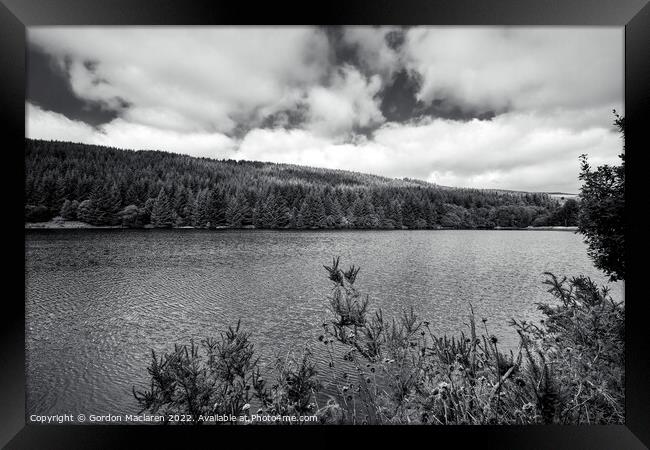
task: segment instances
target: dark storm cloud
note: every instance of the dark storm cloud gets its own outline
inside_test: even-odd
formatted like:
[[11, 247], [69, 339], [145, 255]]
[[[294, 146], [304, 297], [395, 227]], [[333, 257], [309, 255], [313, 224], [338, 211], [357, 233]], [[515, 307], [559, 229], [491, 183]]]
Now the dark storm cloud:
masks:
[[345, 41], [345, 27], [341, 26], [325, 26], [320, 28], [327, 37], [329, 44], [329, 59], [331, 68], [335, 68], [345, 64], [361, 68], [362, 65], [359, 59], [357, 46]]
[[[95, 126], [107, 123], [118, 117], [119, 113], [103, 108], [96, 104], [78, 98], [72, 90], [67, 73], [54, 61], [52, 57], [32, 45], [28, 45], [27, 64], [27, 84], [26, 91], [27, 101], [43, 109], [58, 112], [70, 119], [80, 121]], [[87, 62], [88, 67], [92, 67], [92, 63]]]
[[410, 27], [401, 27], [401, 28], [388, 32], [385, 37], [386, 42], [389, 48], [397, 52], [400, 51], [405, 42], [405, 36], [406, 30]]
[[[396, 75], [390, 84], [384, 88], [382, 94], [381, 111], [388, 121], [400, 123], [404, 123], [425, 118], [439, 118], [460, 121], [466, 121], [474, 119], [483, 120], [489, 120], [497, 115], [497, 111], [478, 111], [460, 107], [453, 102], [442, 99], [434, 99], [429, 104], [417, 99], [417, 95], [421, 88], [422, 81], [420, 76], [414, 72], [402, 68]], [[504, 108], [498, 113], [503, 113], [508, 110]]]

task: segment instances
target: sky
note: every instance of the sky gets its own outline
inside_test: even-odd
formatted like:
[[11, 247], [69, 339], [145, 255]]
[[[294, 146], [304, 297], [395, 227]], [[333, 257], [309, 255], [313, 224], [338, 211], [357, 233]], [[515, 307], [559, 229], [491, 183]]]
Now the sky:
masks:
[[414, 178], [448, 186], [577, 193], [578, 155], [588, 153], [592, 165], [617, 163], [623, 142], [613, 126], [613, 109], [624, 114], [624, 28], [588, 27], [143, 27], [29, 27], [26, 114], [26, 137], [80, 142], [136, 150], [159, 150], [220, 159], [255, 160], [349, 170], [399, 178]]

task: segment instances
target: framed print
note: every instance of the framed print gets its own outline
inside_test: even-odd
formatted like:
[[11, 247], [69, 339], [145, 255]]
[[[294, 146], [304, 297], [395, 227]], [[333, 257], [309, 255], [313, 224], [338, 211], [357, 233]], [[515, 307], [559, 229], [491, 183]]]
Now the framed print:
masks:
[[286, 3], [257, 6], [229, 3], [24, 1], [2, 1], [3, 122], [7, 125], [9, 164], [7, 222], [23, 230], [24, 242], [10, 238], [9, 255], [24, 264], [8, 264], [17, 274], [9, 279], [25, 295], [8, 294], [3, 346], [3, 445], [14, 448], [124, 445], [138, 435], [149, 439], [188, 439], [218, 430], [244, 442], [257, 435], [296, 433], [295, 440], [349, 433], [366, 437], [397, 431], [456, 443], [514, 448], [645, 448], [648, 444], [648, 343], [642, 279], [642, 175], [648, 101], [650, 7], [644, 1], [600, 2], [332, 2], [303, 7]]

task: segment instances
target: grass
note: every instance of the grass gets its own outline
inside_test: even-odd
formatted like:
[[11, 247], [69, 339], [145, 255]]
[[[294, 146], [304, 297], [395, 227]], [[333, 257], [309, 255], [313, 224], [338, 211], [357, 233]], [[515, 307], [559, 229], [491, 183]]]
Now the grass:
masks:
[[[227, 414], [249, 417], [253, 414], [300, 416], [315, 415], [322, 424], [547, 424], [624, 423], [624, 305], [613, 301], [608, 291], [585, 277], [561, 278], [547, 272], [545, 283], [554, 303], [537, 305], [545, 318], [538, 324], [512, 319], [511, 324], [520, 337], [517, 352], [501, 350], [498, 336], [490, 335], [485, 319], [477, 325], [471, 305], [466, 327], [453, 336], [439, 336], [433, 333], [429, 321], [420, 319], [411, 308], [396, 317], [386, 318], [381, 309], [371, 310], [370, 298], [357, 290], [358, 266], [342, 270], [338, 257], [325, 269], [332, 286], [328, 299], [330, 319], [325, 323], [319, 341], [327, 346], [331, 371], [319, 373], [308, 348], [276, 360], [268, 382], [262, 376], [249, 333], [242, 331], [239, 323], [214, 340], [180, 346], [160, 357], [154, 353], [148, 370], [151, 380], [150, 389], [132, 391], [141, 409], [153, 413], [191, 414], [195, 423], [201, 423], [200, 415]], [[340, 365], [353, 368], [349, 373], [335, 370]], [[331, 387], [323, 405], [324, 385]]]

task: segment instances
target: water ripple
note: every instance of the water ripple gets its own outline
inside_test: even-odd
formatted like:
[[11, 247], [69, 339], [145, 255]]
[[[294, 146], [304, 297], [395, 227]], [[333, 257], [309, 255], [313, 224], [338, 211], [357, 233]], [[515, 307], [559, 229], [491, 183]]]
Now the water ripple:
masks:
[[[371, 296], [372, 305], [383, 308], [388, 315], [410, 306], [429, 319], [436, 333], [457, 332], [467, 320], [470, 301], [479, 317], [487, 317], [490, 331], [501, 335], [505, 346], [514, 345], [515, 336], [505, 323], [512, 317], [538, 319], [535, 302], [549, 300], [542, 283], [544, 270], [569, 275], [585, 274], [603, 283], [605, 278], [592, 267], [579, 236], [566, 232], [523, 231], [291, 232], [253, 231], [208, 232], [204, 231], [69, 230], [63, 231], [29, 231], [26, 238], [26, 336], [28, 411], [43, 414], [83, 412], [97, 414], [138, 412], [131, 394], [132, 385], [146, 385], [146, 369], [152, 348], [160, 352], [174, 345], [215, 335], [241, 318], [243, 327], [252, 332], [256, 347], [264, 356], [263, 363], [270, 363], [274, 355], [311, 344], [320, 369], [327, 372], [329, 357], [317, 340], [326, 312], [329, 285], [322, 267], [336, 254], [345, 263], [361, 266], [358, 285]], [[613, 294], [622, 299], [622, 285], [616, 285]], [[338, 375], [347, 368], [336, 366]]]

